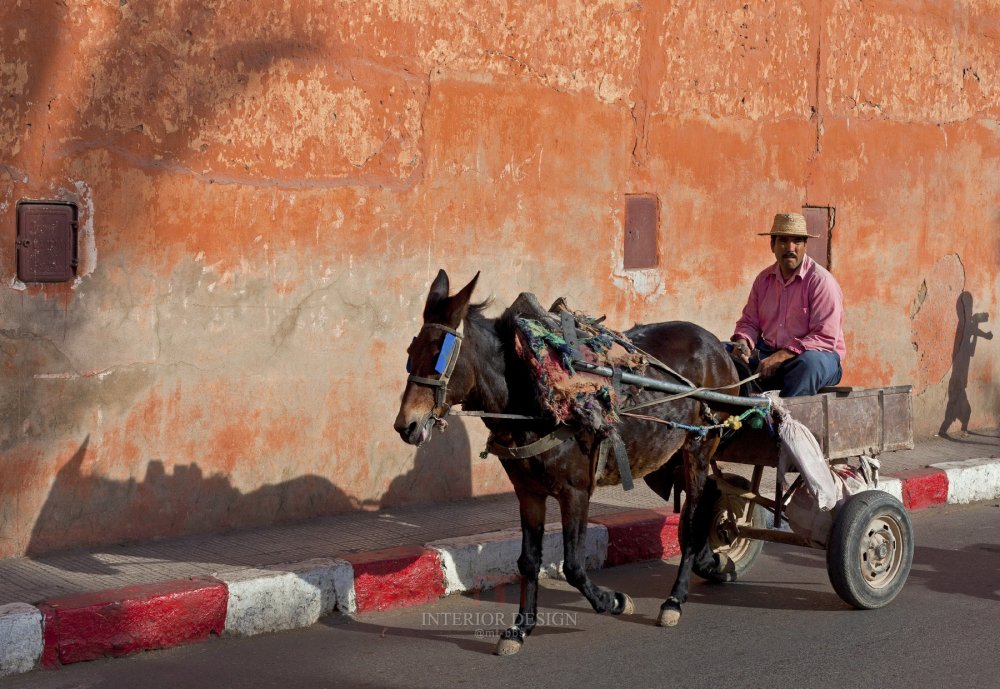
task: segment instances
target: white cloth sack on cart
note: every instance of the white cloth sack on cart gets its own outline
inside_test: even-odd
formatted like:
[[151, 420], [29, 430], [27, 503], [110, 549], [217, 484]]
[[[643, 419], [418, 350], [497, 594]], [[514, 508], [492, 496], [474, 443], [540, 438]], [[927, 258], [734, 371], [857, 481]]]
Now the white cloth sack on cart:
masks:
[[775, 390], [766, 394], [771, 398], [772, 408], [777, 414], [779, 418], [778, 434], [781, 442], [778, 463], [778, 479], [785, 486], [785, 475], [791, 467], [799, 472], [810, 491], [815, 497], [820, 509], [828, 511], [834, 508], [841, 497], [831, 473], [829, 465], [816, 439], [806, 426], [792, 417]]
[[878, 480], [879, 461], [873, 457], [862, 455], [858, 457], [859, 467], [846, 464], [835, 464], [829, 468], [839, 496], [836, 508], [832, 510], [821, 510], [816, 499], [804, 484], [796, 490], [784, 512], [794, 533], [825, 546], [829, 538], [837, 508], [849, 497], [857, 493], [876, 488]]

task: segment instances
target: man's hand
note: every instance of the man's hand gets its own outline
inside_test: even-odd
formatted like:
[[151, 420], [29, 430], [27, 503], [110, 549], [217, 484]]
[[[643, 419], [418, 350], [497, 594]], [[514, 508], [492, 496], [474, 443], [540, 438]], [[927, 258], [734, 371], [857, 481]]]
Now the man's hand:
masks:
[[746, 341], [742, 339], [737, 339], [733, 344], [731, 352], [731, 357], [735, 360], [740, 361], [748, 366], [749, 364], [751, 353], [750, 349]]
[[762, 378], [768, 378], [774, 376], [777, 372], [779, 367], [785, 362], [794, 358], [796, 354], [786, 349], [782, 349], [761, 361], [758, 370]]

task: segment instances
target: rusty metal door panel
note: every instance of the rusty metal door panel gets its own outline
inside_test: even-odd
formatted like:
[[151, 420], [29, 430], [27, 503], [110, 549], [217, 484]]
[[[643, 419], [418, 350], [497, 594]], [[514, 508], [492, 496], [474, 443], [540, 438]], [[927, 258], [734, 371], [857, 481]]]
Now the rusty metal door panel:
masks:
[[831, 269], [831, 248], [830, 244], [834, 219], [834, 209], [830, 207], [807, 207], [803, 207], [803, 214], [806, 220], [808, 233], [818, 235], [807, 242], [807, 254], [814, 260], [825, 268]]
[[650, 194], [626, 195], [624, 246], [623, 268], [628, 269], [639, 269], [654, 268], [658, 265], [657, 244], [659, 209], [658, 197]]
[[18, 279], [24, 282], [63, 282], [72, 280], [76, 273], [77, 259], [76, 234], [76, 209], [74, 205], [59, 203], [39, 203], [30, 202], [19, 204], [17, 208], [17, 269]]

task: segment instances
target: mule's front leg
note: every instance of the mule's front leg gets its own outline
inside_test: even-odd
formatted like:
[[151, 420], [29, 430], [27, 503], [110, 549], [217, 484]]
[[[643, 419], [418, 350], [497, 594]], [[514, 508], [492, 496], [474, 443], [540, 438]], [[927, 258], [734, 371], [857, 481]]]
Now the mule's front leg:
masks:
[[541, 565], [545, 512], [545, 496], [517, 491], [518, 496], [522, 531], [522, 548], [518, 563], [520, 575], [520, 600], [519, 611], [513, 626], [503, 632], [497, 644], [496, 653], [503, 656], [516, 654], [521, 648], [526, 638], [534, 628], [537, 618], [537, 604], [538, 582]]
[[631, 614], [635, 611], [633, 601], [627, 594], [613, 591], [598, 586], [593, 583], [586, 571], [585, 562], [586, 554], [585, 550], [590, 496], [589, 492], [571, 487], [559, 495], [564, 545], [564, 558], [563, 569], [566, 580], [583, 594], [598, 613], [610, 612], [614, 614]]

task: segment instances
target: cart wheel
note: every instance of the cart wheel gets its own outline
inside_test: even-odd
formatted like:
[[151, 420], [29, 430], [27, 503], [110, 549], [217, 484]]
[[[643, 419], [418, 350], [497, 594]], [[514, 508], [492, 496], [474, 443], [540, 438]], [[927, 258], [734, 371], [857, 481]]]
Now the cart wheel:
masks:
[[[692, 569], [699, 577], [714, 582], [728, 582], [742, 580], [750, 569], [763, 548], [763, 541], [734, 537], [733, 518], [737, 525], [764, 528], [766, 524], [766, 512], [765, 508], [745, 498], [720, 491], [714, 480], [706, 482], [704, 499], [713, 500], [713, 505], [708, 543], [712, 551], [720, 556], [723, 565], [720, 569], [704, 567], [695, 562]], [[742, 476], [724, 473], [723, 478], [729, 483], [744, 491], [750, 491], [750, 482]]]
[[834, 589], [843, 600], [856, 608], [873, 609], [883, 607], [893, 600], [903, 587], [911, 567], [914, 549], [911, 526], [907, 513], [898, 499], [882, 491], [871, 490], [852, 495], [840, 508], [835, 520], [827, 550], [827, 564], [829, 576]]

